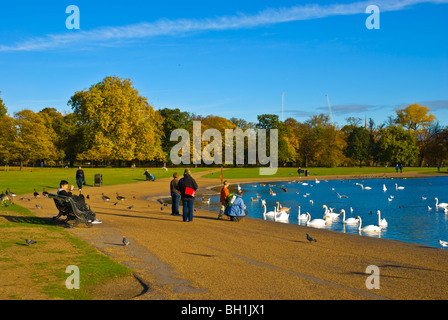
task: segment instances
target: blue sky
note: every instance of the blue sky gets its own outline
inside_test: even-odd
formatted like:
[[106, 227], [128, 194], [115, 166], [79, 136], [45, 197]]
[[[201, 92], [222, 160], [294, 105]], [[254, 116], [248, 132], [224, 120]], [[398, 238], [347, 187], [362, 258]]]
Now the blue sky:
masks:
[[[0, 92], [10, 114], [27, 108], [37, 112], [46, 107], [53, 107], [63, 112], [70, 112], [67, 102], [73, 94], [112, 75], [133, 80], [135, 88], [156, 108], [176, 108], [202, 115], [214, 114], [228, 118], [235, 117], [255, 122], [257, 114], [272, 113], [282, 116], [282, 93], [285, 93], [284, 118], [293, 117], [302, 123], [313, 114], [329, 113], [325, 94], [329, 94], [334, 121], [343, 126], [347, 117], [372, 117], [378, 125], [398, 109], [413, 103], [425, 104], [443, 125], [448, 125], [448, 0], [330, 1], [311, 0], [303, 1], [278, 0], [238, 1], [229, 0], [197, 1], [58, 1], [3, 1], [0, 5]], [[380, 8], [380, 30], [367, 30], [365, 8], [372, 3]], [[67, 30], [65, 23], [69, 15], [64, 12], [69, 5], [77, 5], [80, 11], [80, 30]]]

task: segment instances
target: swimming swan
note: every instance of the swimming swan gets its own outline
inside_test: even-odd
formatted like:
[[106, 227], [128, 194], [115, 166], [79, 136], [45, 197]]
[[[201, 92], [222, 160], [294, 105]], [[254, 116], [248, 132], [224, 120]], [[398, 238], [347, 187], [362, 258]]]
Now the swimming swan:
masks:
[[281, 207], [280, 203], [278, 201], [276, 202], [277, 206], [277, 212], [281, 212], [281, 211], [285, 212], [289, 212], [290, 210], [290, 208], [285, 207]]
[[440, 207], [444, 208], [448, 207], [448, 203], [438, 203], [438, 198], [433, 199], [436, 200], [436, 207]]
[[381, 219], [381, 214], [380, 210], [377, 211], [378, 217], [378, 225], [381, 227], [387, 227], [388, 225], [388, 223], [385, 218]]
[[289, 218], [289, 213], [288, 213], [284, 211], [281, 211], [274, 214], [274, 221], [285, 222], [287, 222]]
[[395, 182], [396, 190], [404, 190], [405, 188], [406, 187], [400, 186], [398, 186]]
[[298, 219], [301, 220], [305, 220], [305, 222], [308, 218], [307, 214], [306, 213], [302, 214], [301, 213], [301, 208], [302, 207], [298, 206]]
[[326, 205], [324, 205], [321, 207], [326, 209], [325, 210], [324, 217], [331, 219], [334, 219], [339, 217], [340, 213], [338, 214], [339, 213], [334, 213], [332, 208], [330, 211]]
[[306, 224], [307, 226], [318, 227], [325, 226], [326, 224], [326, 220], [324, 219], [317, 219], [311, 220], [311, 216], [307, 211], [308, 220], [307, 218]]
[[346, 213], [344, 209], [341, 209], [341, 213], [343, 214], [343, 223], [346, 224], [358, 224], [359, 222], [359, 220], [355, 218], [348, 218], [346, 221], [345, 217], [345, 213]]
[[266, 205], [264, 204], [263, 203], [264, 211], [263, 215], [266, 216], [275, 216], [277, 214], [276, 207], [274, 207], [274, 211], [265, 212], [267, 211]]
[[375, 233], [381, 232], [381, 228], [378, 226], [372, 225], [368, 225], [363, 228], [362, 227], [362, 220], [360, 216], [357, 216], [357, 219], [359, 219], [359, 225], [358, 230], [361, 231], [368, 233], [371, 232], [377, 232]]

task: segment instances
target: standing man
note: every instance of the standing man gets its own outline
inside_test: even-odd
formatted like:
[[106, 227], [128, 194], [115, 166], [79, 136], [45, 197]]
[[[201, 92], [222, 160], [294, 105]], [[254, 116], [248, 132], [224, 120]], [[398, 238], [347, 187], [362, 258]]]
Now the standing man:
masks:
[[78, 187], [78, 191], [81, 191], [82, 189], [82, 185], [85, 184], [85, 177], [84, 172], [81, 167], [80, 165], [76, 173], [76, 183]]
[[220, 193], [220, 198], [221, 208], [218, 217], [218, 219], [222, 219], [222, 216], [225, 210], [225, 205], [227, 197], [229, 194], [228, 183], [226, 179], [223, 183], [223, 186]]
[[179, 182], [178, 178], [178, 174], [176, 171], [173, 175], [173, 179], [170, 183], [170, 189], [172, 201], [172, 211], [171, 215], [179, 215], [179, 203], [181, 195], [181, 193], [178, 188], [178, 184]]
[[181, 197], [183, 204], [183, 222], [193, 222], [193, 204], [195, 197], [195, 193], [198, 188], [196, 181], [192, 178], [190, 170], [187, 168], [184, 172], [184, 177], [179, 180], [178, 187], [181, 193]]

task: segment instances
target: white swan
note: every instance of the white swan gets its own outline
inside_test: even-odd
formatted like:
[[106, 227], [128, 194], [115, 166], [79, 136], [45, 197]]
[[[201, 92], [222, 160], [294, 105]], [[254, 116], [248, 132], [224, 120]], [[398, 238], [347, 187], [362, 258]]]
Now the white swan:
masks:
[[372, 188], [368, 186], [364, 187], [363, 184], [357, 184], [360, 185], [362, 188], [362, 190], [366, 189], [367, 190], [371, 190]]
[[378, 217], [378, 225], [381, 227], [387, 227], [388, 225], [388, 223], [385, 218], [381, 219], [381, 214], [380, 210], [377, 211]]
[[321, 207], [326, 209], [325, 210], [324, 217], [331, 219], [334, 219], [339, 217], [340, 213], [338, 214], [339, 213], [334, 213], [332, 208], [330, 211], [326, 205], [324, 205]]
[[444, 208], [448, 207], [448, 203], [440, 203], [438, 202], [438, 198], [433, 199], [436, 200], [436, 207], [440, 207]]
[[311, 220], [311, 216], [307, 211], [308, 220], [307, 218], [306, 225], [308, 226], [317, 227], [321, 227], [326, 225], [326, 220], [324, 219], [315, 219]]
[[387, 189], [384, 183], [383, 186], [383, 191], [386, 192], [387, 190]]
[[381, 232], [381, 228], [378, 226], [372, 225], [368, 225], [362, 228], [362, 220], [360, 216], [357, 216], [357, 219], [359, 219], [359, 225], [358, 230], [361, 231], [365, 232], [367, 233], [372, 232], [376, 233]]
[[396, 190], [404, 190], [405, 188], [406, 187], [400, 186], [398, 186], [395, 182]]
[[447, 241], [439, 240], [439, 245], [440, 243], [441, 248], [446, 247], [448, 246], [448, 242]]
[[264, 211], [263, 215], [266, 216], [275, 216], [277, 214], [276, 207], [274, 207], [274, 211], [265, 212], [267, 211], [266, 205], [264, 203], [263, 208], [264, 206]]
[[281, 212], [277, 212], [277, 214], [274, 214], [274, 221], [285, 222], [287, 222], [289, 218], [289, 213], [288, 213], [284, 211], [279, 211]]
[[298, 206], [298, 219], [301, 220], [307, 220], [308, 218], [307, 214], [306, 213], [302, 214], [301, 213], [301, 208], [302, 207]]
[[359, 222], [359, 220], [355, 218], [348, 218], [346, 221], [345, 217], [345, 213], [346, 213], [344, 209], [341, 209], [341, 213], [343, 214], [343, 223], [346, 224], [358, 224]]

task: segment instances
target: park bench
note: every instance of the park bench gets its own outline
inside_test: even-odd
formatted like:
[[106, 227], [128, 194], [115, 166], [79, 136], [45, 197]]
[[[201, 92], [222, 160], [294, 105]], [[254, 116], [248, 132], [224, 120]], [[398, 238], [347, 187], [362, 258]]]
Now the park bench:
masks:
[[[92, 227], [92, 222], [95, 218], [95, 214], [87, 205], [83, 208], [79, 208], [74, 200], [70, 197], [54, 194], [49, 194], [48, 197], [53, 199], [55, 203], [56, 207], [59, 211], [59, 214], [53, 218], [54, 221], [58, 220], [62, 216], [66, 216], [66, 218], [63, 222], [68, 224], [68, 226], [72, 228], [77, 226], [80, 223], [85, 223], [87, 227]], [[71, 220], [74, 220], [75, 222], [71, 224], [67, 223]]]

